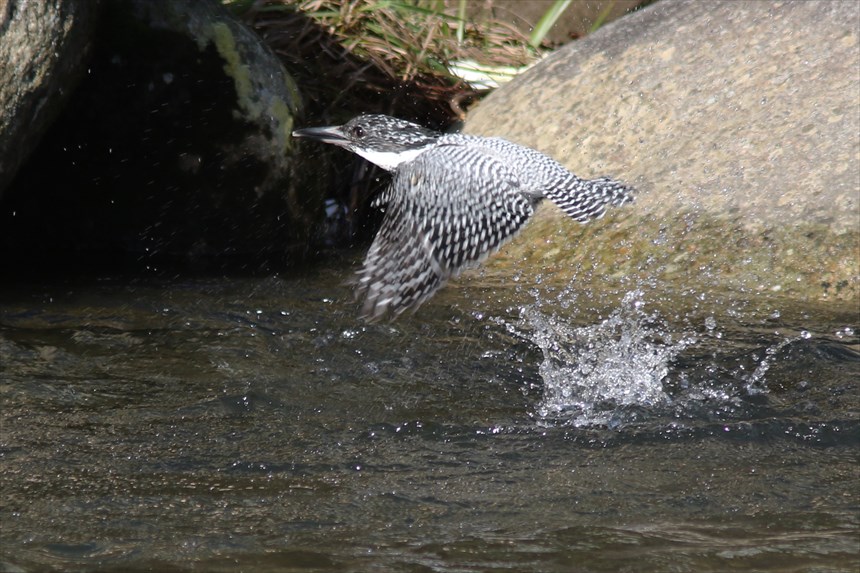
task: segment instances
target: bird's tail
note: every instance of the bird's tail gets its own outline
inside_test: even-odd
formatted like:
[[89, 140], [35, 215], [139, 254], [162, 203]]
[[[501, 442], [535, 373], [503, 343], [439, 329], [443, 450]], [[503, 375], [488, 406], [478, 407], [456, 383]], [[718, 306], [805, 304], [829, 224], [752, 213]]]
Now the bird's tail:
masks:
[[620, 182], [608, 177], [602, 177], [591, 180], [584, 180], [573, 176], [565, 185], [554, 188], [546, 192], [546, 197], [558, 206], [568, 215], [576, 221], [583, 223], [603, 216], [608, 206], [619, 206], [634, 201], [634, 190]]

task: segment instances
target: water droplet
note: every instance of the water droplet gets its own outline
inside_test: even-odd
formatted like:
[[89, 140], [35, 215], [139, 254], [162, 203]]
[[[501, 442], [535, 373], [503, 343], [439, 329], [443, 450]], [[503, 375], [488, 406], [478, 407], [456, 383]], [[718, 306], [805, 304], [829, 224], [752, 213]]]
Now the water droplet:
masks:
[[850, 327], [843, 327], [845, 328], [839, 329], [835, 332], [835, 336], [840, 339], [845, 337], [849, 337], [854, 335], [854, 329]]

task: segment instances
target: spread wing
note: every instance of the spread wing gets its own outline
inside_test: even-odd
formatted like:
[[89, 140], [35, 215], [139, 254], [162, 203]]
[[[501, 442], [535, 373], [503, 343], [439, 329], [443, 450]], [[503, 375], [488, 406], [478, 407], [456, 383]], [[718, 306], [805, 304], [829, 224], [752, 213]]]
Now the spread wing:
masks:
[[459, 145], [440, 145], [425, 152], [396, 170], [390, 188], [386, 193], [387, 205], [385, 218], [358, 274], [357, 296], [366, 296], [362, 314], [371, 321], [390, 313], [396, 315], [419, 306], [462, 269], [476, 266], [518, 232], [533, 212], [530, 201], [521, 193], [520, 181], [509, 167], [494, 155], [477, 148]]

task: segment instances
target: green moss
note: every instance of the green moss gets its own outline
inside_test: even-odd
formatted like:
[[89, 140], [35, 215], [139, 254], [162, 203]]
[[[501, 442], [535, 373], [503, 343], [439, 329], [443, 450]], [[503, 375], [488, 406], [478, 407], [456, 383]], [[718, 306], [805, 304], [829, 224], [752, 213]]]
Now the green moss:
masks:
[[238, 104], [250, 118], [258, 118], [263, 111], [258, 100], [254, 97], [255, 91], [253, 87], [249, 70], [243, 62], [231, 29], [225, 23], [217, 22], [211, 26], [211, 37], [219, 54], [225, 62], [224, 67], [225, 73], [233, 79], [234, 84], [237, 95]]

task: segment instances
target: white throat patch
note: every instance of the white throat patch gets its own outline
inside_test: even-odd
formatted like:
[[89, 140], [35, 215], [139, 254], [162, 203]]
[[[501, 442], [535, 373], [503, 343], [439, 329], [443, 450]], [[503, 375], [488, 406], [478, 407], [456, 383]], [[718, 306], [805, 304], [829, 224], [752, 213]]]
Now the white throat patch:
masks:
[[377, 151], [357, 148], [351, 150], [355, 153], [361, 156], [365, 159], [388, 171], [393, 171], [396, 167], [402, 163], [412, 161], [421, 153], [427, 149], [424, 148], [411, 149], [399, 152], [395, 152]]

